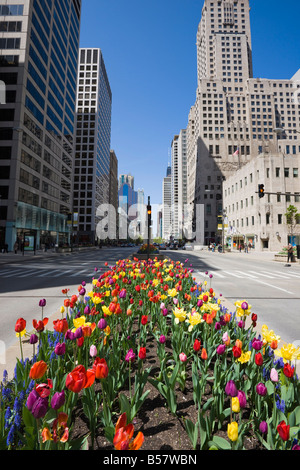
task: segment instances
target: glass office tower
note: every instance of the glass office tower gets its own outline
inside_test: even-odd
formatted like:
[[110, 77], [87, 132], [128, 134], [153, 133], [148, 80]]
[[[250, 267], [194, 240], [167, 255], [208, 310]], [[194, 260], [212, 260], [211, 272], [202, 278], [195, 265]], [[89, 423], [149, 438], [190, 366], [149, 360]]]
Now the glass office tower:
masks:
[[77, 70], [79, 45], [81, 0], [5, 0], [0, 6], [0, 79], [5, 86], [6, 102], [0, 104], [0, 193], [1, 197], [0, 224], [0, 241], [11, 251], [17, 239], [19, 246], [28, 248], [67, 243], [70, 239], [69, 215], [72, 211], [72, 178], [73, 168]]

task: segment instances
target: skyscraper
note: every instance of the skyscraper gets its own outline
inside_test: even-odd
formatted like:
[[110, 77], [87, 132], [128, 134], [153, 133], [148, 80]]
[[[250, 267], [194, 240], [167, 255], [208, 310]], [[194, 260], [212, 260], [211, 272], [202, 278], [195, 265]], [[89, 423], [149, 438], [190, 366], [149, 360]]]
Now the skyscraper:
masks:
[[109, 204], [110, 164], [111, 122], [112, 94], [101, 50], [97, 48], [81, 48], [79, 52], [79, 64], [77, 90], [77, 99], [76, 110], [77, 114], [76, 133], [75, 169], [74, 182], [74, 213], [79, 212], [78, 241], [94, 242], [96, 237], [96, 226], [100, 218], [97, 214], [97, 209], [103, 204]]
[[[190, 110], [187, 129], [188, 141], [188, 207], [193, 208], [190, 212], [190, 217], [195, 224], [196, 205], [204, 204], [204, 224], [206, 244], [218, 240], [217, 225], [217, 216], [222, 214], [223, 207], [222, 196], [223, 181], [252, 159], [262, 152], [276, 152], [278, 148], [288, 145], [292, 148], [299, 139], [300, 122], [299, 104], [293, 100], [299, 86], [295, 80], [276, 80], [253, 78], [252, 63], [252, 50], [249, 0], [205, 0], [197, 33], [197, 69], [198, 81], [196, 101]], [[273, 132], [279, 128], [283, 128], [279, 133]]]
[[164, 177], [162, 185], [162, 238], [168, 241], [172, 235], [172, 220], [171, 215], [172, 195], [172, 191], [171, 187], [172, 183], [172, 178], [169, 165], [166, 173], [166, 177]]
[[186, 141], [186, 130], [182, 129], [179, 134], [174, 136], [171, 146], [172, 167], [171, 168], [171, 198], [172, 230], [172, 234], [175, 239], [182, 238], [183, 235], [184, 213], [186, 209], [187, 199], [187, 164]]
[[2, 1], [0, 7], [0, 80], [5, 84], [6, 104], [0, 104], [0, 180], [1, 208], [0, 215], [1, 240], [11, 251], [16, 240], [23, 246], [25, 239], [31, 246], [32, 240], [36, 247], [46, 244], [69, 242], [70, 228], [67, 221], [68, 215], [72, 210], [72, 182], [77, 69], [79, 43], [81, 0], [24, 0], [19, 4]]

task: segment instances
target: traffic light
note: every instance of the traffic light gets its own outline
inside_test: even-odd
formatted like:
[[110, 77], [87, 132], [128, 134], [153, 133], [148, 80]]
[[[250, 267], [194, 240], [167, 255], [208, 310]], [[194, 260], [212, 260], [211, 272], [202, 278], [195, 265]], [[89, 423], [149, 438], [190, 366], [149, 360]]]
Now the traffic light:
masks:
[[264, 191], [264, 184], [259, 184], [258, 188], [259, 198], [263, 198], [265, 194]]
[[147, 205], [148, 222], [148, 226], [151, 226], [151, 213], [152, 213], [151, 209], [151, 205]]

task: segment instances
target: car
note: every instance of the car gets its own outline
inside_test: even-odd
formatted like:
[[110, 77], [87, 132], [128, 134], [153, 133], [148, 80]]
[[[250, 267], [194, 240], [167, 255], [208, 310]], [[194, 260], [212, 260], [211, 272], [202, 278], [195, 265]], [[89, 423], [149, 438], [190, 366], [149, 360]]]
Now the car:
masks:
[[160, 244], [159, 247], [160, 250], [166, 250], [167, 249], [165, 244]]

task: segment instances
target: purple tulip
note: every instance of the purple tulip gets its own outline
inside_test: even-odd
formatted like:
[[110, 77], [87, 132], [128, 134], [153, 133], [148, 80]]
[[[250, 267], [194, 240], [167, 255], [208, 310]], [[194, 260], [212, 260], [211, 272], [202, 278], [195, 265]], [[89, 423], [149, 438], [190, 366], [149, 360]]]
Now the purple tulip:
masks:
[[119, 294], [119, 298], [124, 299], [126, 298], [126, 290], [124, 289], [122, 289]]
[[79, 327], [79, 329], [78, 327], [74, 333], [74, 339], [78, 339], [82, 337], [83, 336], [83, 332], [81, 327]]
[[36, 334], [32, 334], [30, 337], [30, 341], [29, 339], [30, 344], [34, 345], [35, 344], [38, 342], [38, 336]]
[[199, 299], [197, 303], [197, 306], [200, 307], [204, 304], [203, 303], [202, 299]]
[[238, 327], [242, 329], [245, 327], [245, 322], [241, 320], [238, 322]]
[[218, 355], [222, 355], [224, 354], [226, 349], [226, 345], [224, 344], [222, 344], [218, 346], [216, 351]]
[[29, 411], [31, 411], [34, 404], [37, 400], [39, 397], [39, 396], [35, 389], [34, 389], [29, 393], [26, 404]]
[[267, 390], [266, 386], [262, 383], [258, 383], [260, 384], [257, 384], [256, 388], [256, 392], [261, 396], [265, 396], [267, 394]]
[[267, 421], [262, 421], [259, 426], [259, 429], [262, 434], [266, 434], [268, 431], [268, 426], [266, 422]]
[[79, 292], [80, 297], [81, 296], [84, 296], [86, 292], [85, 288], [81, 288]]
[[89, 315], [90, 313], [90, 307], [88, 306], [86, 306], [84, 310], [84, 315]]
[[101, 318], [98, 323], [98, 325], [97, 325], [100, 330], [104, 330], [107, 326], [107, 321], [103, 318]]
[[300, 445], [299, 444], [295, 444], [292, 448], [292, 450], [300, 450]]
[[165, 307], [162, 311], [163, 316], [167, 316], [168, 313], [168, 309], [166, 308]]
[[64, 390], [61, 392], [56, 392], [53, 396], [51, 400], [51, 406], [53, 409], [57, 410], [63, 406], [65, 402], [65, 394]]
[[57, 343], [56, 347], [55, 345], [55, 349], [54, 351], [56, 355], [61, 356], [65, 354], [66, 348], [66, 344], [64, 343]]
[[263, 345], [263, 341], [260, 340], [256, 338], [255, 337], [252, 341], [252, 348], [258, 351], [259, 350], [261, 349]]
[[39, 306], [41, 307], [45, 307], [46, 305], [46, 299], [41, 299], [39, 302]]
[[220, 322], [216, 322], [215, 325], [215, 330], [220, 330], [221, 328], [221, 323]]
[[127, 353], [125, 357], [125, 361], [128, 362], [133, 362], [135, 360], [135, 356], [136, 356], [132, 349], [130, 349]]
[[241, 307], [243, 310], [247, 310], [248, 308], [248, 303], [244, 301], [243, 303], [242, 301]]
[[37, 390], [32, 390], [29, 395], [26, 403], [28, 408], [36, 419], [42, 418], [46, 415], [48, 408], [48, 398], [41, 398], [36, 391]]
[[238, 390], [237, 396], [239, 400], [240, 406], [240, 408], [245, 408], [247, 404], [247, 400], [246, 397], [245, 392], [244, 392], [240, 390]]
[[234, 381], [233, 380], [229, 380], [226, 385], [225, 390], [225, 392], [228, 396], [235, 397], [237, 396], [238, 392], [237, 388]]
[[161, 335], [159, 339], [159, 341], [162, 345], [163, 344], [166, 342], [166, 338], [165, 335]]

